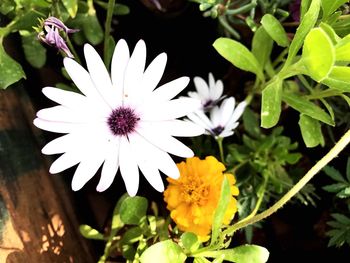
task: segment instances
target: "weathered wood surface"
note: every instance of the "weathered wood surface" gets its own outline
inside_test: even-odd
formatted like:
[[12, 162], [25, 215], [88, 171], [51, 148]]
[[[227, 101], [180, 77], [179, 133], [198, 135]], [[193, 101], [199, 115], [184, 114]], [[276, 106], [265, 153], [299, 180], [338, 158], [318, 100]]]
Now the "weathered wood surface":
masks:
[[86, 242], [78, 232], [78, 224], [69, 198], [69, 194], [64, 185], [60, 180], [60, 176], [53, 176], [48, 173], [48, 168], [45, 160], [41, 153], [37, 134], [41, 132], [33, 126], [34, 111], [30, 101], [23, 88], [10, 88], [0, 92], [0, 263], [7, 262], [16, 263], [29, 262], [27, 263], [81, 262], [86, 263], [93, 262], [93, 257]]

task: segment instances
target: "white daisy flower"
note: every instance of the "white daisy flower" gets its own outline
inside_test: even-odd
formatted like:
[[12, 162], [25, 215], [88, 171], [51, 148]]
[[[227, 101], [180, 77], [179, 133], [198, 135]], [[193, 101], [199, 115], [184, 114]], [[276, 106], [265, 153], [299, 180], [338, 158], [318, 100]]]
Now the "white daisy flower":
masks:
[[172, 136], [196, 136], [203, 133], [204, 129], [194, 124], [175, 119], [184, 116], [200, 108], [200, 101], [192, 98], [172, 99], [189, 84], [189, 77], [181, 77], [163, 85], [156, 89], [165, 69], [167, 57], [165, 53], [158, 55], [145, 70], [146, 54], [145, 42], [140, 39], [130, 57], [127, 43], [122, 39], [116, 45], [111, 64], [111, 77], [97, 52], [88, 43], [83, 47], [88, 71], [72, 59], [64, 58], [64, 64], [65, 68], [73, 81], [82, 93], [80, 94], [51, 87], [44, 88], [43, 92], [47, 97], [60, 105], [40, 110], [37, 114], [34, 124], [41, 129], [53, 132], [66, 134], [47, 144], [41, 151], [45, 154], [62, 154], [50, 167], [50, 173], [58, 173], [79, 163], [72, 180], [72, 189], [76, 191], [82, 188], [95, 174], [103, 164], [100, 180], [97, 186], [97, 191], [104, 191], [111, 185], [119, 168], [128, 193], [132, 196], [136, 195], [139, 184], [139, 169], [154, 188], [159, 191], [163, 191], [164, 187], [159, 170], [170, 177], [175, 179], [179, 177], [179, 171], [168, 153], [182, 157], [193, 157], [193, 151]]
[[210, 119], [203, 111], [197, 111], [188, 115], [189, 119], [196, 124], [202, 126], [206, 130], [205, 134], [211, 135], [215, 137], [220, 137], [222, 138], [230, 136], [234, 134], [234, 130], [239, 124], [238, 120], [243, 113], [246, 106], [246, 102], [244, 101], [238, 104], [235, 109], [235, 101], [234, 96], [223, 100], [222, 104], [211, 109], [210, 114]]
[[202, 109], [206, 111], [210, 109], [217, 104], [218, 101], [222, 98], [223, 90], [223, 82], [220, 80], [215, 81], [214, 77], [212, 73], [209, 73], [209, 82], [207, 83], [203, 78], [199, 77], [194, 77], [194, 82], [197, 92], [188, 92], [188, 96], [192, 97], [193, 98], [200, 99], [202, 104]]

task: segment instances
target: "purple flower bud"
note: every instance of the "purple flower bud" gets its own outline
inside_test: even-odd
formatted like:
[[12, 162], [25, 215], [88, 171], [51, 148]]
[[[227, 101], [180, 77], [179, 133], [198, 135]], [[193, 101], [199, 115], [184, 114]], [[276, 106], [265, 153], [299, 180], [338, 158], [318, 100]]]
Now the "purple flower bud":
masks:
[[66, 26], [63, 22], [55, 17], [48, 17], [44, 22], [44, 26], [50, 26], [60, 29], [58, 30], [63, 30], [66, 34], [71, 33], [77, 32], [80, 30], [78, 29], [71, 29]]

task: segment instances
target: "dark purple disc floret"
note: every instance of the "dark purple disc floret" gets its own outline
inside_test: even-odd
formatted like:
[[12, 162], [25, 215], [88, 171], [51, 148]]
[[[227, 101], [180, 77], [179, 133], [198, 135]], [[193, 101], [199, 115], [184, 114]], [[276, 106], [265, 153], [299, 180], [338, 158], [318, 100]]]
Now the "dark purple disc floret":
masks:
[[117, 136], [121, 136], [123, 135], [125, 136], [134, 131], [135, 131], [136, 125], [140, 118], [135, 114], [134, 110], [127, 107], [126, 107], [121, 106], [116, 109], [114, 109], [110, 115], [107, 120], [108, 125], [113, 134]]

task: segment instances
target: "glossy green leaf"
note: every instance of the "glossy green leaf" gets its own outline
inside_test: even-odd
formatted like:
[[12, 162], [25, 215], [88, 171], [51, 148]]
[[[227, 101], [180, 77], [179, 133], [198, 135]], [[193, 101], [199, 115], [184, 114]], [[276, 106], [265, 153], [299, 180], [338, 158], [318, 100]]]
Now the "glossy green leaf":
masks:
[[305, 145], [310, 148], [319, 145], [319, 144], [324, 145], [324, 140], [321, 129], [321, 125], [320, 125], [319, 121], [304, 114], [300, 114], [299, 125]]
[[276, 125], [279, 119], [281, 111], [282, 89], [282, 80], [276, 78], [276, 79], [269, 84], [262, 92], [262, 96], [261, 117], [261, 126], [264, 128], [270, 128]]
[[290, 45], [287, 59], [285, 65], [285, 67], [289, 66], [292, 62], [295, 56], [301, 47], [302, 47], [305, 37], [314, 26], [317, 20], [319, 14], [320, 8], [320, 1], [322, 0], [312, 0], [310, 6], [308, 10], [302, 18], [301, 22], [299, 26], [296, 31], [295, 35]]
[[120, 210], [120, 218], [125, 224], [138, 225], [142, 217], [146, 216], [146, 212], [148, 207], [148, 203], [147, 199], [143, 197], [136, 196], [134, 197], [126, 197], [124, 201], [121, 203]]
[[214, 251], [210, 251], [201, 253], [201, 256], [212, 258], [217, 258], [223, 255], [225, 260], [230, 262], [241, 263], [266, 263], [269, 257], [269, 251], [265, 248], [260, 246], [254, 245], [243, 245], [231, 249], [227, 249]]
[[42, 46], [37, 37], [37, 33], [33, 33], [29, 34], [26, 34], [21, 36], [23, 50], [27, 61], [34, 67], [36, 68], [40, 68], [45, 64], [46, 60], [46, 49]]
[[64, 6], [68, 12], [71, 18], [75, 18], [76, 15], [78, 10], [78, 0], [62, 0], [62, 2]]
[[95, 13], [93, 14], [89, 14], [85, 15], [85, 18], [83, 22], [83, 30], [86, 37], [89, 42], [94, 45], [97, 45], [102, 42], [104, 37], [103, 32], [103, 30], [97, 18]]
[[248, 71], [254, 73], [262, 80], [264, 79], [261, 66], [260, 65], [255, 57], [245, 46], [238, 42], [234, 40], [227, 38], [218, 38], [213, 44], [214, 48], [216, 49], [218, 53], [230, 62], [235, 66], [243, 70]]
[[88, 239], [103, 240], [105, 239], [104, 236], [95, 229], [94, 229], [88, 225], [80, 225], [79, 230], [82, 235], [86, 238]]
[[200, 243], [197, 236], [193, 233], [189, 232], [186, 232], [182, 234], [180, 239], [183, 247], [187, 250], [190, 251], [194, 251], [199, 247]]
[[221, 187], [221, 191], [219, 201], [214, 213], [212, 227], [211, 240], [211, 244], [215, 243], [216, 242], [218, 237], [221, 230], [222, 225], [224, 217], [225, 214], [231, 198], [231, 194], [230, 185], [228, 180], [225, 175]]
[[123, 194], [118, 200], [114, 208], [113, 213], [111, 227], [112, 231], [116, 231], [115, 232], [119, 229], [124, 226], [124, 224], [121, 220], [120, 215], [120, 208], [122, 204], [124, 201], [128, 196], [127, 194]]
[[279, 46], [286, 47], [289, 45], [289, 41], [286, 33], [283, 27], [279, 21], [279, 20], [274, 17], [274, 16], [270, 14], [266, 14], [262, 17], [261, 22], [262, 25], [266, 31], [270, 36]]
[[322, 28], [313, 28], [306, 37], [303, 48], [302, 60], [304, 64], [308, 71], [306, 73], [312, 77], [315, 80], [319, 82], [326, 78], [329, 74], [335, 62], [335, 51], [331, 40]]
[[284, 93], [282, 97], [283, 101], [296, 110], [315, 119], [323, 122], [329, 125], [334, 126], [334, 122], [330, 116], [329, 114], [328, 114], [322, 109], [312, 102], [298, 95], [289, 93]]
[[350, 35], [347, 35], [347, 36], [340, 40], [335, 47], [336, 60], [339, 61], [350, 61]]
[[182, 250], [180, 246], [171, 240], [167, 240], [165, 241], [159, 242], [151, 246], [143, 252], [140, 258], [141, 263], [152, 263], [156, 262], [169, 263], [184, 263], [187, 257]]
[[337, 10], [340, 6], [349, 1], [347, 0], [321, 0], [322, 4], [323, 14], [323, 18], [327, 17]]
[[262, 68], [264, 68], [266, 63], [270, 57], [273, 46], [273, 41], [272, 39], [262, 26], [258, 28], [254, 34], [252, 41], [252, 52], [255, 57], [260, 64]]
[[18, 63], [13, 59], [9, 56], [7, 54], [2, 45], [0, 43], [0, 89], [5, 89], [12, 84], [18, 81], [22, 78], [25, 78], [25, 74], [20, 64]]

